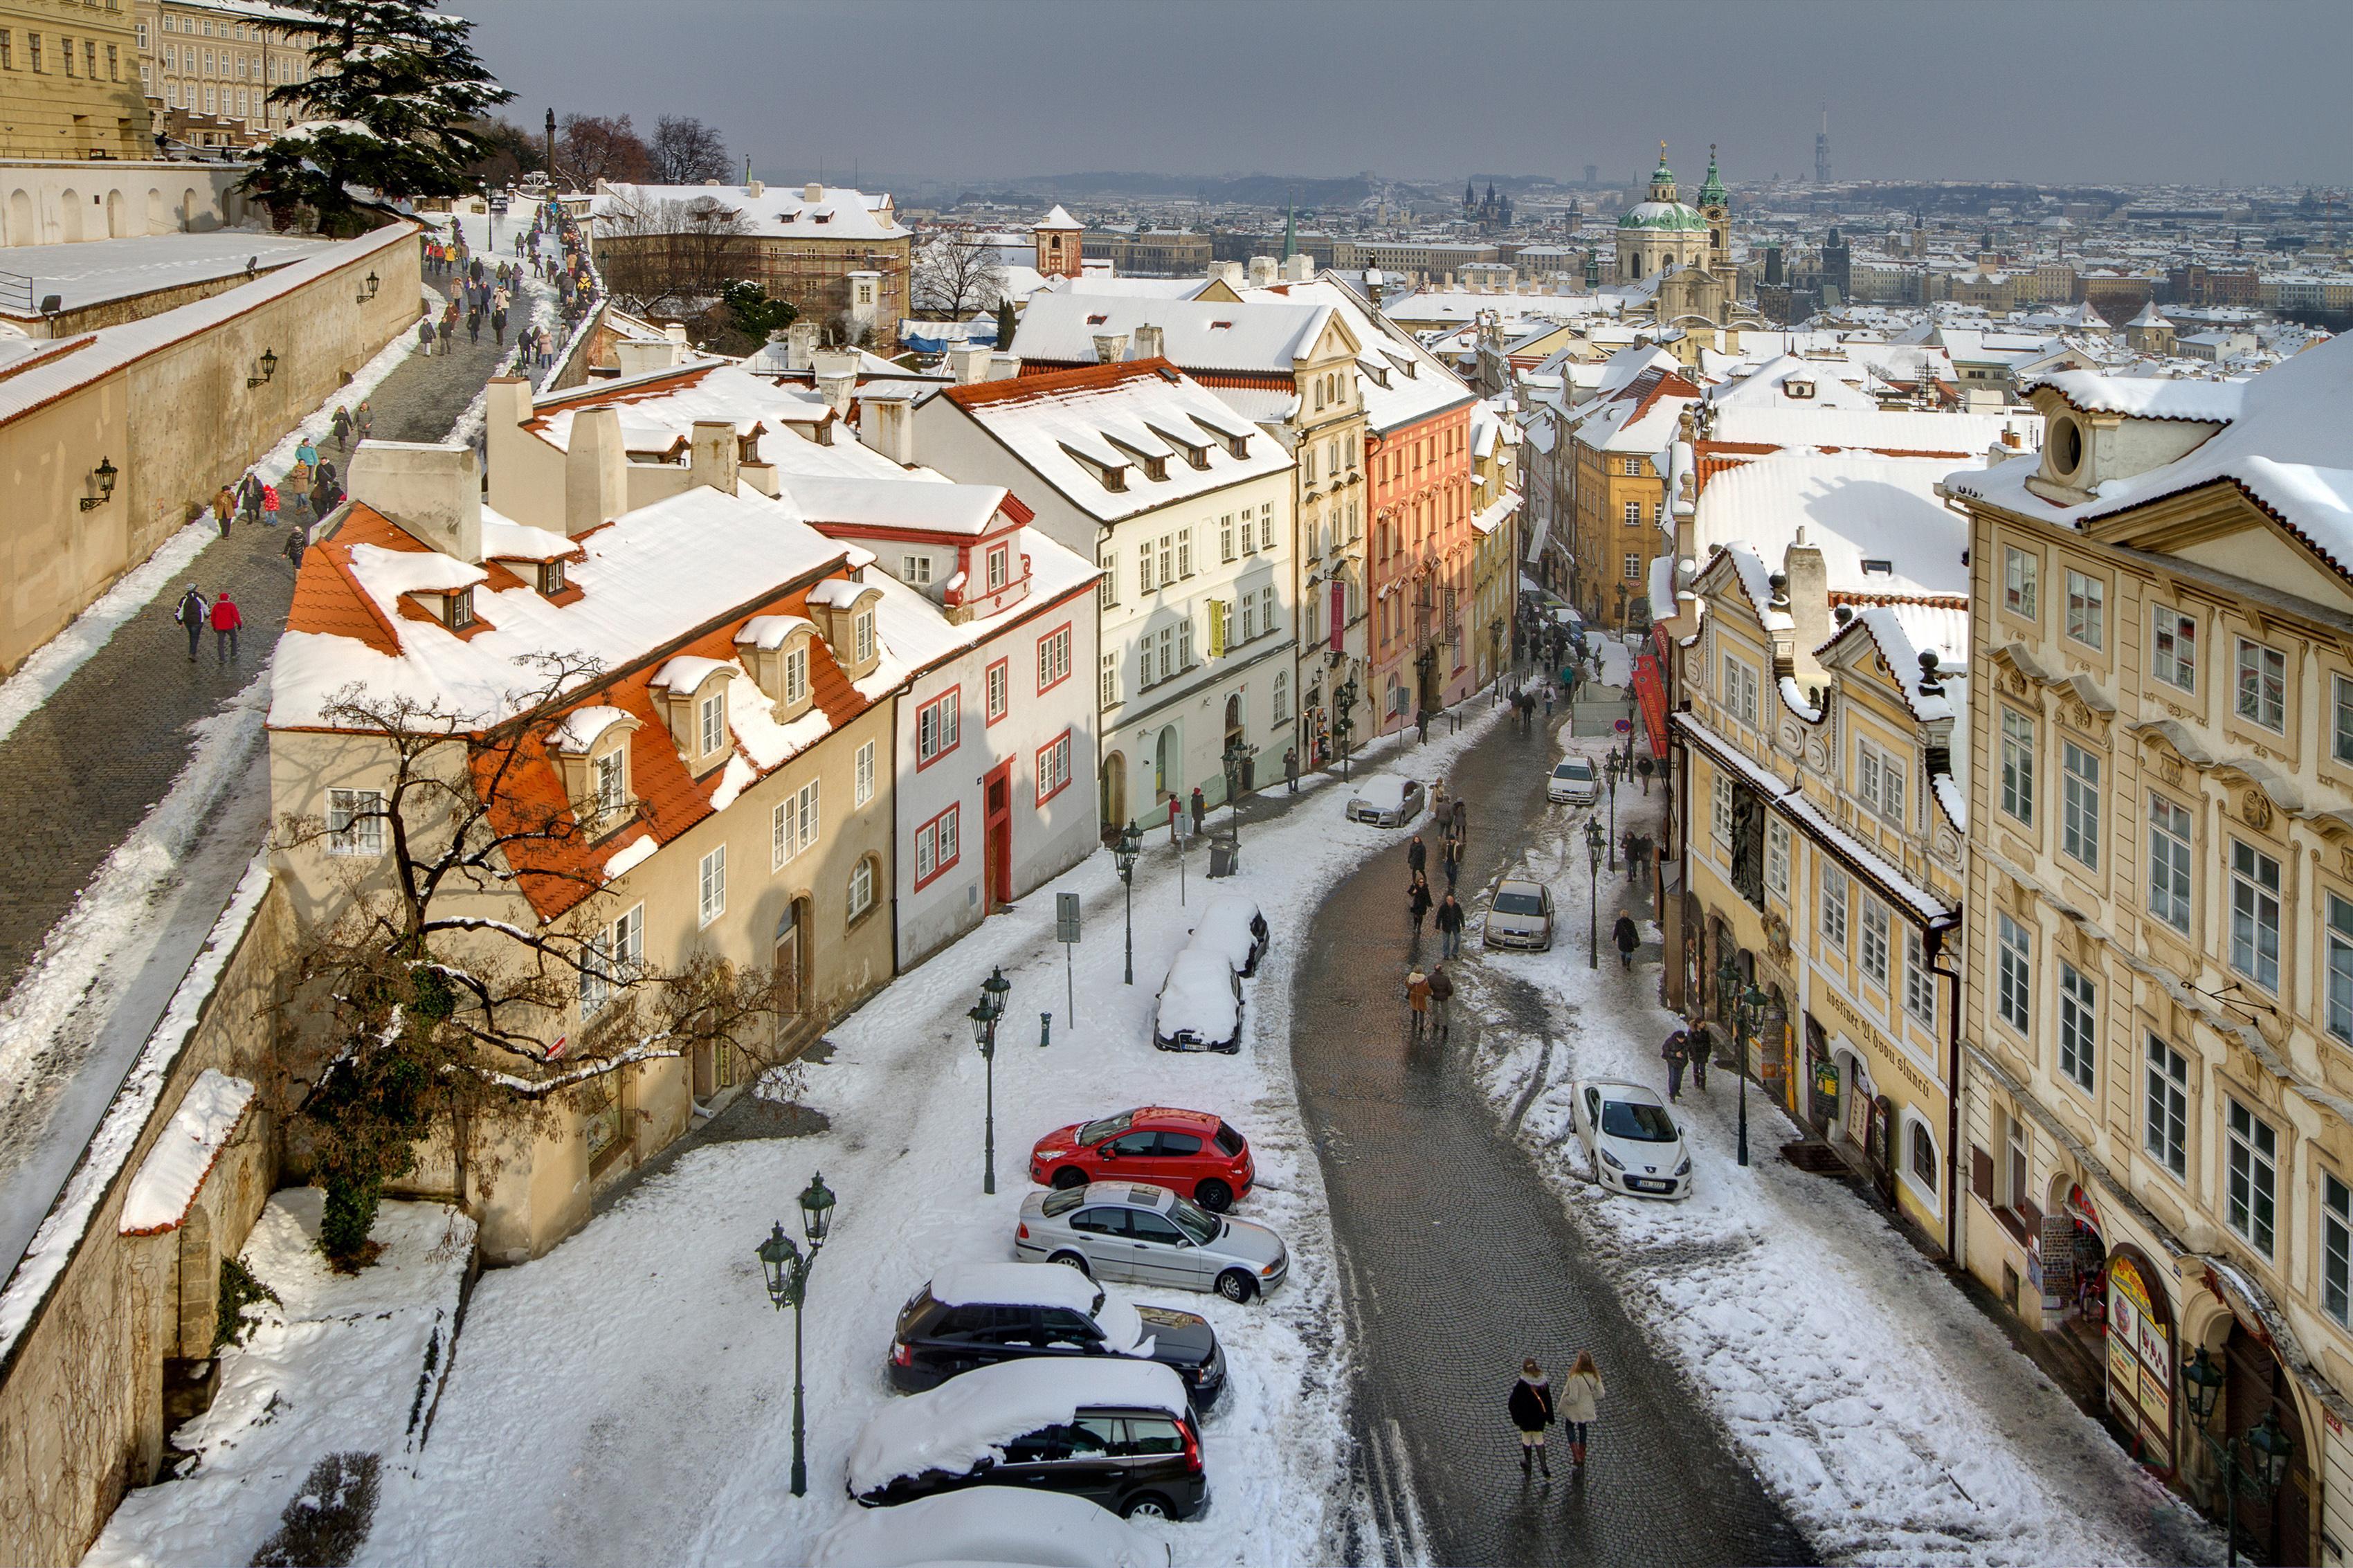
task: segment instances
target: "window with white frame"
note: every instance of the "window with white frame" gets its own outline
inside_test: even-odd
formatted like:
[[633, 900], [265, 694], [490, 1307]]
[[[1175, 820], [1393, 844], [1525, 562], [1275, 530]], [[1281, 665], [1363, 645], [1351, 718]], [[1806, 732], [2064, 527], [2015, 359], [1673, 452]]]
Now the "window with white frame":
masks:
[[1113, 606], [1117, 602], [1117, 552], [1105, 551], [1100, 560], [1101, 574], [1097, 582], [1098, 608]]
[[2067, 604], [2066, 633], [2070, 638], [2095, 649], [2105, 647], [2105, 580], [2070, 569], [2065, 575]]
[[1288, 671], [1278, 670], [1273, 678], [1271, 721], [1280, 724], [1290, 720], [1290, 677]]
[[873, 611], [865, 611], [853, 616], [853, 656], [856, 661], [862, 663], [873, 658], [875, 653], [875, 626]]
[[1995, 1010], [2001, 1021], [2022, 1035], [2031, 1032], [2033, 987], [2032, 983], [2032, 942], [2029, 930], [2005, 914], [1998, 915], [1995, 989]]
[[1098, 699], [1100, 708], [1106, 710], [1117, 705], [1119, 699], [1118, 684], [1117, 654], [1106, 652], [1100, 655], [1099, 690]]
[[2276, 1202], [2276, 1137], [2274, 1130], [2233, 1098], [2227, 1102], [2226, 1215], [2230, 1227], [2267, 1258], [2273, 1254], [2275, 1237]]
[[930, 584], [933, 577], [933, 562], [929, 554], [909, 553], [902, 557], [902, 579], [910, 585], [919, 587]]
[[2187, 1159], [2189, 1069], [2187, 1057], [2152, 1033], [2147, 1037], [2145, 1078], [2144, 1146], [2149, 1155], [2177, 1178], [2186, 1179]]
[[724, 911], [726, 886], [725, 876], [725, 845], [721, 845], [703, 856], [699, 864], [699, 926], [707, 927]]
[[1863, 807], [1898, 827], [1905, 826], [1908, 779], [1908, 763], [1872, 742], [1857, 739], [1857, 795]]
[[853, 806], [862, 806], [874, 796], [876, 783], [876, 744], [870, 740], [860, 744], [854, 756]]
[[785, 700], [787, 704], [797, 703], [806, 700], [809, 694], [809, 655], [807, 644], [803, 644], [786, 652], [784, 659], [784, 680]]
[[600, 822], [625, 809], [627, 802], [627, 780], [626, 750], [617, 747], [594, 758], [591, 764], [594, 806]]
[[1235, 523], [1234, 514], [1224, 514], [1219, 521], [1220, 556], [1223, 561], [1231, 562], [1237, 559]]
[[958, 745], [960, 689], [955, 689], [918, 709], [918, 759], [920, 767]]
[[875, 904], [876, 863], [872, 857], [861, 857], [855, 864], [850, 872], [846, 891], [846, 923], [854, 922], [870, 910]]
[[1940, 1163], [1934, 1134], [1925, 1121], [1913, 1117], [1906, 1119], [1906, 1138], [1908, 1144], [1908, 1173], [1914, 1182], [1932, 1194], [1938, 1190]]
[[1176, 575], [1181, 578], [1191, 576], [1194, 573], [1193, 555], [1194, 540], [1192, 528], [1188, 526], [1177, 534], [1176, 555]]
[[2267, 991], [2278, 992], [2281, 943], [2281, 868], [2279, 861], [2244, 842], [2233, 838], [2232, 847], [2231, 967]]
[[1007, 661], [1000, 660], [988, 666], [985, 673], [986, 710], [987, 721], [994, 723], [1008, 715], [1009, 702], [1009, 668]]
[[2340, 674], [2333, 679], [2332, 721], [2332, 756], [2340, 763], [2353, 763], [2353, 679]]
[[1769, 891], [1786, 901], [1789, 889], [1792, 837], [1790, 826], [1777, 815], [1768, 816], [1766, 828], [1766, 883]]
[[1067, 731], [1036, 752], [1037, 803], [1042, 805], [1068, 785], [1071, 776], [1072, 742], [1071, 732]]
[[2014, 710], [2003, 708], [2000, 720], [2000, 801], [2003, 811], [2022, 824], [2031, 826], [2034, 819], [2036, 753], [2036, 727], [2034, 720]]
[[2004, 606], [2011, 612], [2031, 620], [2039, 620], [2039, 557], [2031, 552], [2012, 547], [2004, 547]]
[[938, 874], [955, 865], [958, 858], [959, 806], [951, 806], [938, 816], [918, 827], [915, 837], [915, 885], [920, 888]]
[[2097, 1001], [2096, 983], [2087, 974], [2062, 960], [2058, 985], [2058, 1064], [2061, 1075], [2088, 1093], [2094, 1088], [2096, 1068]]
[[2191, 926], [2193, 819], [2189, 809], [2161, 795], [2153, 793], [2149, 795], [2147, 906], [2151, 916], [2186, 933]]
[[643, 907], [640, 903], [590, 934], [582, 959], [580, 980], [581, 1012], [585, 1016], [599, 1009], [617, 990], [631, 983], [643, 958]]
[[2235, 710], [2239, 718], [2274, 732], [2285, 731], [2284, 688], [2286, 661], [2282, 651], [2242, 637], [2236, 643]]
[[1872, 984], [1883, 989], [1888, 985], [1890, 963], [1890, 911], [1877, 898], [1866, 894], [1862, 899], [1860, 922], [1859, 963], [1863, 975]]
[[2101, 763], [2097, 754], [2072, 742], [2062, 742], [2063, 781], [2061, 849], [2088, 868], [2096, 869], [2099, 863], [2101, 808]]
[[1639, 526], [1641, 521], [1641, 503], [1638, 500], [1626, 500], [1622, 507], [1622, 521], [1625, 526], [1630, 527]]
[[1159, 579], [1156, 570], [1156, 557], [1151, 542], [1146, 540], [1138, 553], [1137, 565], [1138, 585], [1140, 594], [1149, 595], [1155, 592]]
[[1639, 477], [1641, 472], [1641, 459], [1638, 457], [1629, 457], [1622, 459], [1622, 473], [1628, 477]]
[[782, 866], [816, 844], [818, 837], [818, 783], [813, 780], [786, 795], [776, 806], [772, 815], [772, 869]]
[[2182, 690], [2194, 693], [2197, 689], [2197, 620], [2169, 605], [2159, 605], [2153, 609], [2151, 670], [2156, 679]]
[[1732, 841], [1734, 810], [1732, 784], [1727, 774], [1718, 768], [1713, 774], [1711, 826], [1713, 838], [1718, 847], [1728, 850]]
[[1849, 879], [1841, 868], [1823, 864], [1820, 900], [1820, 937], [1825, 946], [1841, 955], [1846, 952]]
[[1923, 1026], [1933, 1027], [1936, 1020], [1936, 984], [1935, 973], [1928, 963], [1924, 934], [1917, 927], [1907, 922], [1905, 928], [1904, 1008], [1907, 1015]]
[[1757, 723], [1759, 713], [1759, 683], [1757, 670], [1752, 666], [1728, 653], [1723, 658], [1723, 699], [1727, 711], [1752, 727]]
[[2326, 984], [2325, 1011], [2327, 1029], [2341, 1039], [2353, 1042], [2353, 903], [2331, 891], [2326, 900], [2325, 952]]
[[1000, 545], [989, 549], [986, 553], [985, 569], [987, 590], [993, 593], [1005, 587], [1009, 580], [1009, 552], [1008, 547]]
[[376, 789], [329, 789], [326, 819], [328, 852], [334, 855], [366, 856], [382, 855], [385, 847], [385, 794]]
[[1641, 557], [1640, 553], [1632, 552], [1624, 552], [1622, 563], [1622, 575], [1629, 580], [1639, 580], [1641, 574]]
[[699, 755], [708, 756], [721, 750], [726, 739], [725, 696], [723, 681], [721, 689], [701, 700], [699, 706]]
[[2321, 1188], [2322, 1266], [2321, 1274], [2321, 1302], [2327, 1315], [2341, 1325], [2353, 1325], [2353, 1189], [2332, 1173], [2323, 1172]]

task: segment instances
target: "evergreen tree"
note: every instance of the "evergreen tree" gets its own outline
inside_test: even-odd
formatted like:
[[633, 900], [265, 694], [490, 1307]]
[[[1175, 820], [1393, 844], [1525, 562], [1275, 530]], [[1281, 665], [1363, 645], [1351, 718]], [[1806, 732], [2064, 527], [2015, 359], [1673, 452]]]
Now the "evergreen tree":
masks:
[[997, 350], [1001, 352], [1010, 352], [1017, 327], [1015, 309], [1011, 298], [1000, 298], [997, 310]]
[[470, 47], [471, 22], [436, 14], [437, 0], [291, 0], [313, 19], [292, 28], [308, 40], [309, 79], [274, 88], [269, 99], [308, 117], [261, 148], [241, 188], [259, 196], [278, 215], [302, 205], [317, 211], [322, 232], [351, 233], [361, 227], [348, 186], [371, 188], [390, 196], [451, 196], [480, 188], [470, 170], [489, 150], [480, 122], [513, 95], [493, 80]]

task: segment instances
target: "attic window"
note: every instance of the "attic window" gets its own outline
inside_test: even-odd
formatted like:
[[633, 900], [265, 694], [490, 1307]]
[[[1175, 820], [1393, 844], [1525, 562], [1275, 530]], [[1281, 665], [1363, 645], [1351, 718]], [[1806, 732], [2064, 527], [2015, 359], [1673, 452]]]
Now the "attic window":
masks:
[[453, 591], [445, 595], [445, 621], [451, 630], [461, 630], [472, 625], [474, 618], [471, 587]]
[[538, 573], [538, 587], [543, 595], [552, 597], [562, 593], [566, 586], [565, 563], [560, 559], [540, 563]]
[[1875, 558], [1865, 558], [1861, 563], [1862, 570], [1867, 574], [1893, 574], [1893, 563], [1891, 560]]
[[1108, 314], [1093, 314], [1087, 317], [1087, 324], [1092, 326], [1106, 324], [1108, 321]]
[[794, 223], [799, 215], [796, 212], [786, 212], [778, 215], [777, 220], [780, 224], [786, 225]]
[[1231, 328], [1233, 324], [1231, 321], [1215, 321], [1209, 324], [1211, 330], [1227, 330]]
[[1793, 399], [1812, 399], [1816, 394], [1815, 384], [1811, 381], [1792, 378], [1784, 382], [1784, 392], [1787, 396]]
[[830, 222], [832, 214], [826, 212], [821, 212], [814, 216], [814, 221], [820, 226]]

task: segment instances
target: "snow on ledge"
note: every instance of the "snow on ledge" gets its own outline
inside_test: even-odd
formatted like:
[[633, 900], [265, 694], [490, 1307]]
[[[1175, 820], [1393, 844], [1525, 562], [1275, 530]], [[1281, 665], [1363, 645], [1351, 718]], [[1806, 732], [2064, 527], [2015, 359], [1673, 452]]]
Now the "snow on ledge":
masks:
[[607, 860], [604, 876], [607, 881], [617, 879], [650, 858], [659, 848], [659, 842], [652, 833], [646, 832], [628, 845], [611, 854]]
[[174, 1229], [183, 1222], [205, 1180], [243, 1121], [256, 1092], [253, 1082], [207, 1068], [199, 1075], [133, 1177], [121, 1214], [121, 1234], [153, 1237]]

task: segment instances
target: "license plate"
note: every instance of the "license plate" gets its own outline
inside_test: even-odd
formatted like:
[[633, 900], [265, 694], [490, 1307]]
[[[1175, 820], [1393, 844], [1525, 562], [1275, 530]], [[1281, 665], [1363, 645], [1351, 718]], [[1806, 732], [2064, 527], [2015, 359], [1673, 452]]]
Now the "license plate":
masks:
[[1670, 1193], [1675, 1188], [1673, 1181], [1630, 1177], [1626, 1181], [1626, 1185], [1631, 1190], [1641, 1192]]

